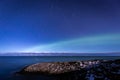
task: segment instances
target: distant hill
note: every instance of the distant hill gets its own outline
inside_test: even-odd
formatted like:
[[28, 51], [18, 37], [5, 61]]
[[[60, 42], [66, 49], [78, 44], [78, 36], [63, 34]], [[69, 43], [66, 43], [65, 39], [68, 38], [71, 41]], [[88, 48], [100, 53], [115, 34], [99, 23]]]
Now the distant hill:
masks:
[[118, 53], [0, 53], [0, 56], [120, 56], [120, 52], [116, 52]]

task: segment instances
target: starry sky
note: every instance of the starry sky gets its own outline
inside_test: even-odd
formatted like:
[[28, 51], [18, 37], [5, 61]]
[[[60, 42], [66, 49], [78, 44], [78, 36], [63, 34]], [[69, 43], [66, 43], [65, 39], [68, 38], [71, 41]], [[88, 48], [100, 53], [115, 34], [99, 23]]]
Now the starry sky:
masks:
[[101, 52], [120, 52], [120, 0], [0, 0], [0, 52], [69, 52], [84, 53]]

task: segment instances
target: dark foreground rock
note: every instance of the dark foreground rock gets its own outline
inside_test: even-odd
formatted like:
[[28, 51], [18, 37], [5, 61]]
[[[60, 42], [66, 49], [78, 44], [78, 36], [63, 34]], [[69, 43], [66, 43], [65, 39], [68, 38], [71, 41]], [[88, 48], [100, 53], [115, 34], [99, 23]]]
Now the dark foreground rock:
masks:
[[56, 74], [60, 74], [68, 72], [70, 72], [83, 69], [87, 67], [94, 66], [92, 65], [99, 64], [99, 63], [104, 61], [101, 60], [95, 60], [91, 61], [83, 61], [69, 62], [58, 62], [44, 63], [39, 63], [31, 65], [26, 67], [22, 70], [19, 72], [25, 74], [32, 73], [36, 74], [34, 73], [38, 74], [42, 73], [43, 74], [53, 74], [51, 75]]
[[57, 77], [58, 80], [120, 80], [120, 60], [109, 60], [111, 61], [103, 60], [93, 60], [89, 61], [83, 61], [67, 62], [59, 62], [43, 63], [39, 63], [28, 66], [23, 69], [18, 73], [24, 75], [26, 74], [33, 75], [54, 75], [52, 76]]

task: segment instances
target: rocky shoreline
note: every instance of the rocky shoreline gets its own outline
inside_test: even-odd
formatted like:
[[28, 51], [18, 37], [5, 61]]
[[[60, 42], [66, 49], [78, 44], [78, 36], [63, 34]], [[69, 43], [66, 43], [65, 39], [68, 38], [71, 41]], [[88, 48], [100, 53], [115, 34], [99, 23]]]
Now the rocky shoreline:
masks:
[[120, 59], [118, 60], [94, 60], [82, 61], [66, 62], [55, 62], [43, 63], [39, 63], [28, 66], [24, 68], [20, 71], [17, 73], [24, 75], [49, 75], [53, 76], [57, 78], [57, 80], [120, 80]]

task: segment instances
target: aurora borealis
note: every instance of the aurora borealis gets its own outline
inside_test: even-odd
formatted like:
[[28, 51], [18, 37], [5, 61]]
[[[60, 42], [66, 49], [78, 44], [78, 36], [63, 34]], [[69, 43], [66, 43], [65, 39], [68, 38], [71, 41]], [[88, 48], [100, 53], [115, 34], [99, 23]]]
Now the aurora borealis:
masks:
[[[69, 53], [73, 52], [74, 54], [74, 52], [79, 53], [77, 52], [84, 53], [92, 53], [90, 52], [97, 53], [103, 53], [108, 52], [106, 53], [111, 52], [119, 52], [120, 50], [119, 51], [120, 41], [120, 34], [113, 34], [109, 35], [104, 35], [89, 37], [85, 37], [71, 40], [58, 42], [51, 44], [42, 45], [33, 47], [33, 48], [28, 49], [25, 51], [23, 52], [50, 52], [48, 53], [53, 52], [53, 53], [56, 52], [65, 52]], [[114, 49], [113, 47], [114, 45]]]
[[0, 52], [4, 53], [9, 52], [39, 52], [37, 53], [46, 52], [61, 52], [90, 53], [94, 53], [115, 52], [120, 52], [120, 1], [118, 0], [0, 0]]

